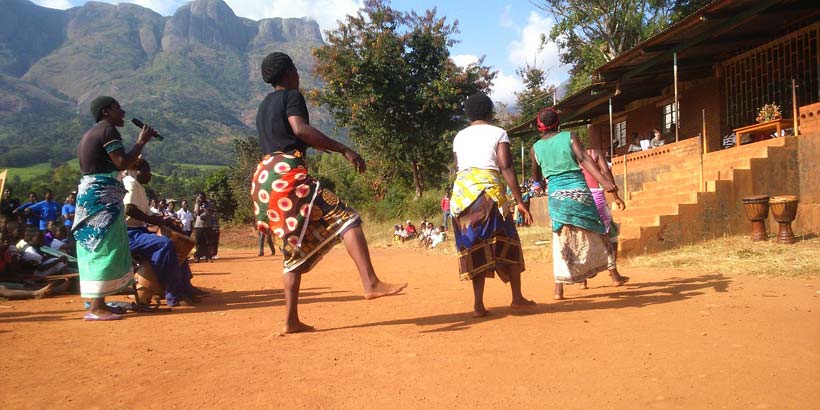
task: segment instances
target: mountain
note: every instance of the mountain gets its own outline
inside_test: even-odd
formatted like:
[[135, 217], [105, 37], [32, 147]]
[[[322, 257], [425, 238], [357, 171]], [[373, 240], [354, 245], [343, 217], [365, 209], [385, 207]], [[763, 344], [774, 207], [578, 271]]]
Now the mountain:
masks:
[[[161, 131], [167, 140], [147, 145], [146, 155], [154, 161], [208, 164], [228, 164], [232, 137], [255, 134], [255, 115], [259, 102], [271, 88], [262, 82], [258, 67], [265, 55], [275, 50], [291, 54], [302, 75], [302, 88], [310, 89], [321, 85], [311, 74], [314, 65], [310, 50], [324, 44], [318, 24], [313, 20], [272, 18], [256, 21], [236, 16], [230, 7], [221, 0], [196, 0], [181, 7], [171, 16], [163, 16], [139, 5], [91, 2], [66, 10], [54, 10], [38, 6], [27, 0], [0, 0], [0, 73], [0, 166], [22, 166], [50, 160], [64, 161], [76, 156], [76, 144], [84, 131], [94, 123], [87, 111], [91, 100], [100, 95], [111, 95], [118, 99], [130, 116], [137, 116]], [[311, 120], [321, 128], [332, 130], [331, 116], [321, 110], [311, 111]], [[128, 140], [136, 136], [136, 127], [126, 127], [121, 130]]]

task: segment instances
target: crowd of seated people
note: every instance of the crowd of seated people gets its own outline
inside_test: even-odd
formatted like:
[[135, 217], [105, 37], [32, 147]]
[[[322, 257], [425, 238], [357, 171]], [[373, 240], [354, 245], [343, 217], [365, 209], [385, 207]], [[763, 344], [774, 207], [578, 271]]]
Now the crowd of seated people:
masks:
[[445, 226], [435, 227], [433, 223], [424, 218], [418, 229], [409, 219], [403, 224], [396, 224], [393, 228], [393, 241], [399, 243], [413, 241], [417, 241], [420, 247], [425, 248], [434, 248], [446, 240], [447, 232]]

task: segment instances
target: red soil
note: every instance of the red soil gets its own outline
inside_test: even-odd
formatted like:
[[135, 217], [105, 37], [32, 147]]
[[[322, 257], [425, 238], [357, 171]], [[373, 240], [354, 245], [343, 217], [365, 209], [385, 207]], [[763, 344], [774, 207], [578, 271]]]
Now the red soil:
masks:
[[281, 258], [256, 257], [254, 252], [225, 250], [215, 263], [194, 265], [195, 284], [214, 293], [198, 306], [151, 314], [129, 315], [120, 322], [83, 323], [81, 299], [73, 295], [40, 300], [0, 302], [0, 342], [5, 358], [0, 365], [0, 401], [4, 410], [15, 409], [407, 409], [421, 408], [528, 409], [653, 408], [664, 409], [816, 409], [820, 399], [820, 279], [778, 279], [676, 271], [642, 271], [622, 269], [633, 280], [624, 288], [608, 288], [606, 274], [592, 280], [588, 291], [568, 286], [565, 301], [552, 301], [549, 265], [530, 259], [524, 279], [524, 295], [540, 303], [532, 314], [523, 315], [509, 309], [509, 289], [496, 280], [487, 282], [486, 304], [493, 315], [483, 319], [471, 319], [471, 284], [458, 281], [455, 258], [411, 249], [372, 249], [376, 267], [383, 280], [411, 282], [402, 296], [365, 301], [352, 263], [340, 245], [303, 279], [302, 320], [318, 328], [314, 333], [279, 336], [284, 311], [280, 280]]

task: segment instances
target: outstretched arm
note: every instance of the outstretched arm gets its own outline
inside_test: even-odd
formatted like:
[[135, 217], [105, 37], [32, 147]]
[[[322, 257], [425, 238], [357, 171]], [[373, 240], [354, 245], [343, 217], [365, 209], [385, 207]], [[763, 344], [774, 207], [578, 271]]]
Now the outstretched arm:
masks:
[[537, 161], [537, 158], [534, 151], [534, 148], [530, 149], [531, 173], [533, 180], [538, 182], [545, 186], [545, 182], [542, 173], [541, 168]]

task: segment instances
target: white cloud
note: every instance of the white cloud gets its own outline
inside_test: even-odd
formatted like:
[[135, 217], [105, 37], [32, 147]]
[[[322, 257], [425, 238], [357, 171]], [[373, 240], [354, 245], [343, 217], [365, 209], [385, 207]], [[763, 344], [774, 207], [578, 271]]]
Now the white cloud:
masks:
[[490, 95], [493, 101], [503, 103], [510, 107], [515, 106], [516, 102], [515, 92], [519, 92], [524, 89], [524, 85], [520, 78], [516, 74], [508, 75], [501, 71], [499, 71], [493, 82], [493, 86]]
[[308, 17], [318, 22], [319, 26], [323, 31], [337, 28], [337, 20], [344, 20], [345, 16], [353, 14], [359, 9], [363, 7], [363, 0], [270, 0], [266, 1], [252, 0], [226, 0], [237, 15], [255, 20], [274, 17]]
[[34, 3], [44, 7], [55, 9], [67, 9], [72, 7], [72, 4], [67, 0], [33, 0]]
[[466, 54], [461, 55], [450, 56], [451, 58], [456, 65], [463, 68], [471, 64], [478, 63], [480, 58], [474, 55]]
[[556, 43], [550, 42], [541, 47], [541, 34], [548, 35], [553, 23], [551, 19], [542, 16], [533, 11], [529, 13], [527, 24], [521, 30], [520, 38], [511, 42], [508, 46], [508, 60], [514, 67], [522, 67], [528, 64], [536, 66], [548, 71], [548, 83], [557, 84], [567, 79], [569, 67], [560, 63], [559, 54]]

